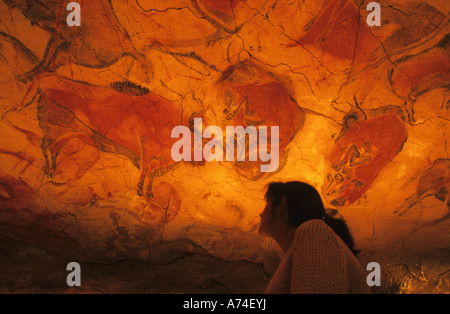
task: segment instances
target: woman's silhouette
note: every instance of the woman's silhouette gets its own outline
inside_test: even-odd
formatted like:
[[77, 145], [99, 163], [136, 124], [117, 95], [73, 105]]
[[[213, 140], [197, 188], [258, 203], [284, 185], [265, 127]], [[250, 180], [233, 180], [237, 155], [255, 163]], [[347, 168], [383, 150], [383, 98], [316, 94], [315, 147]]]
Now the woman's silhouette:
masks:
[[366, 282], [367, 273], [362, 267], [356, 256], [358, 252], [353, 247], [353, 240], [345, 221], [330, 217], [326, 213], [320, 195], [314, 187], [302, 182], [290, 182], [284, 183], [274, 182], [269, 184], [265, 197], [267, 204], [262, 213], [259, 233], [271, 236], [286, 253], [269, 284], [265, 293], [370, 293], [370, 288]]

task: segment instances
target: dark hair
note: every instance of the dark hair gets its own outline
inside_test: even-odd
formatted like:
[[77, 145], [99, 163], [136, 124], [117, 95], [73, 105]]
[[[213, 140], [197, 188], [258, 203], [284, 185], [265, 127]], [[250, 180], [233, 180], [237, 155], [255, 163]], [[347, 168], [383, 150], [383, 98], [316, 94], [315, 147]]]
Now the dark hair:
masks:
[[285, 196], [286, 200], [286, 205], [288, 209], [288, 224], [296, 227], [305, 222], [312, 219], [322, 219], [343, 241], [349, 248], [356, 257], [360, 251], [354, 249], [354, 242], [348, 227], [344, 220], [331, 217], [326, 213], [321, 197], [315, 188], [307, 183], [294, 181], [284, 183], [278, 182], [273, 182], [269, 184], [265, 196], [266, 200], [271, 200], [273, 208], [278, 205], [282, 196]]

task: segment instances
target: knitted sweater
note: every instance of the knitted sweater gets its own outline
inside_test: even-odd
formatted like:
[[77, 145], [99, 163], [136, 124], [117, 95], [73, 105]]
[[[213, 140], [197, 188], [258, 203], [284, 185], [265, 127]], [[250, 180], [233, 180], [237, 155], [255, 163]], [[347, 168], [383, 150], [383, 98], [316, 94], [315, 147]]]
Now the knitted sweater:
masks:
[[325, 294], [334, 293], [348, 293], [353, 294], [368, 293], [372, 292], [366, 282], [366, 278], [368, 274], [362, 267], [360, 263], [340, 237], [334, 233], [332, 229], [322, 220], [314, 219], [301, 224], [296, 230], [293, 244], [286, 253], [269, 284], [266, 293], [272, 294], [307, 293]]

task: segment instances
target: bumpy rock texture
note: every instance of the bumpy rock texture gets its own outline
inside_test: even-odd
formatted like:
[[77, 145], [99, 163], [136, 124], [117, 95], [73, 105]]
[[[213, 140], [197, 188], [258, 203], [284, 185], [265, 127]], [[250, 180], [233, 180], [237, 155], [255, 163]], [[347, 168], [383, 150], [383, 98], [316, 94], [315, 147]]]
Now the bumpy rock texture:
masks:
[[[300, 180], [312, 184], [320, 192], [330, 213], [344, 217], [361, 252], [362, 264], [375, 261], [382, 265], [382, 286], [373, 290], [382, 293], [449, 293], [450, 245], [450, 160], [446, 153], [449, 134], [450, 29], [448, 1], [380, 1], [382, 26], [369, 27], [366, 22], [368, 1], [332, 0], [188, 0], [164, 1], [126, 0], [81, 1], [81, 27], [69, 27], [66, 23], [68, 1], [3, 0], [0, 4], [0, 113], [0, 211], [1, 257], [0, 292], [70, 292], [65, 283], [67, 261], [80, 261], [88, 279], [81, 292], [213, 292], [222, 293], [263, 292], [281, 256], [275, 243], [256, 234], [266, 184], [272, 181]], [[194, 131], [194, 117], [202, 117], [203, 126], [280, 126], [280, 164], [277, 172], [260, 172], [261, 161], [238, 161], [210, 161], [175, 162], [171, 156], [171, 130], [181, 124]], [[134, 277], [134, 287], [125, 285]]]

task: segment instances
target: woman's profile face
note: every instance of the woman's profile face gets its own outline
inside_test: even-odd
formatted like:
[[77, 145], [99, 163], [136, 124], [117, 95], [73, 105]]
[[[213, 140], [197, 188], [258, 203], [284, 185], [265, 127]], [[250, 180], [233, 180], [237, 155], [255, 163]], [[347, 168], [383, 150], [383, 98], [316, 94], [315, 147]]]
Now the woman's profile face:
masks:
[[272, 225], [272, 203], [270, 199], [267, 199], [265, 208], [263, 210], [260, 215], [261, 218], [260, 222], [260, 226], [258, 232], [261, 234], [271, 235]]

